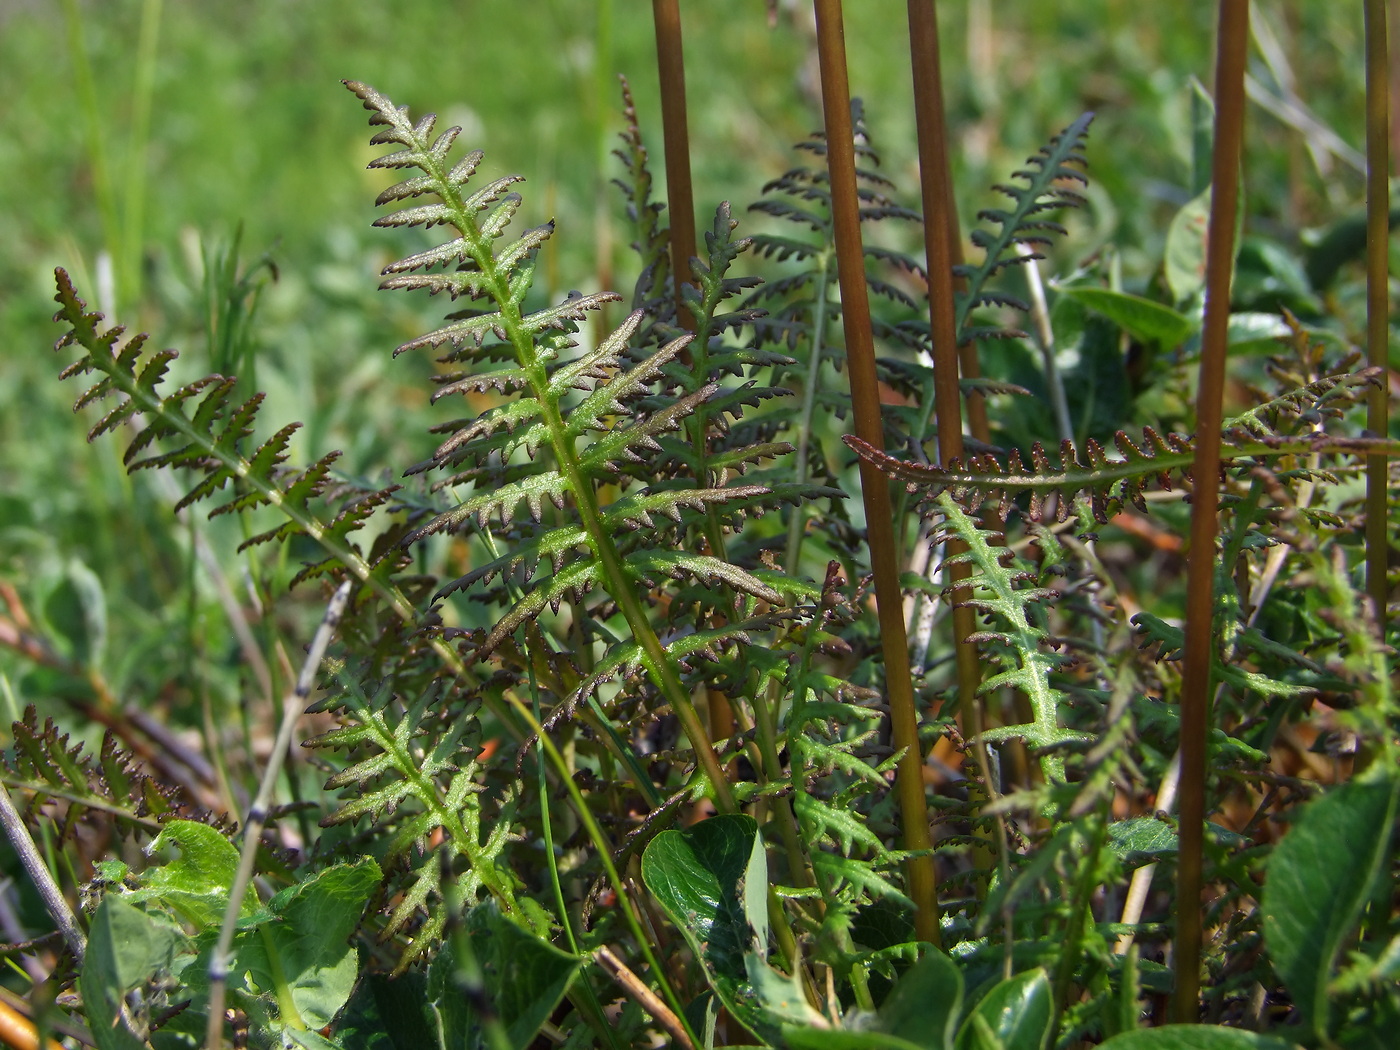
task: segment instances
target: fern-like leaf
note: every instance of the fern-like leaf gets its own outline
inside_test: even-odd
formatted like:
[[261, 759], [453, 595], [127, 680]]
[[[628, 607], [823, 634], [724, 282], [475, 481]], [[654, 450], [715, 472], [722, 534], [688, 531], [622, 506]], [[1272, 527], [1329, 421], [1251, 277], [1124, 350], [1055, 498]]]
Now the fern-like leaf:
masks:
[[[1039, 519], [1049, 498], [1056, 497], [1055, 514], [1062, 521], [1083, 510], [1101, 524], [1125, 505], [1145, 509], [1142, 493], [1149, 484], [1170, 491], [1182, 476], [1188, 476], [1195, 461], [1194, 439], [1173, 432], [1163, 436], [1147, 426], [1138, 442], [1121, 430], [1114, 436], [1115, 457], [1091, 438], [1080, 450], [1067, 440], [1054, 456], [1038, 442], [1032, 447], [1030, 470], [1014, 449], [1003, 464], [994, 453], [986, 453], [950, 462], [946, 467], [904, 462], [850, 435], [842, 439], [860, 455], [912, 490], [923, 489], [931, 496], [945, 491], [973, 511], [986, 498], [1001, 499], [1024, 491], [1031, 495], [1030, 516]], [[1297, 434], [1276, 432], [1269, 423], [1285, 407], [1295, 415], [1305, 411], [1304, 405], [1357, 399], [1375, 379], [1370, 370], [1326, 378], [1225, 423], [1220, 456], [1226, 468], [1287, 455], [1304, 457], [1320, 453], [1400, 455], [1400, 441], [1342, 436], [1316, 431]]]
[[1020, 254], [1015, 250], [1019, 244], [1029, 247], [1050, 244], [1049, 233], [1063, 234], [1064, 228], [1044, 216], [1061, 209], [1083, 204], [1083, 196], [1068, 188], [1065, 183], [1086, 183], [1082, 150], [1093, 113], [1085, 113], [1026, 161], [1027, 167], [1011, 174], [1019, 183], [994, 186], [1013, 201], [1010, 209], [994, 208], [982, 210], [978, 217], [994, 228], [972, 230], [970, 240], [985, 252], [982, 262], [976, 266], [962, 266], [958, 272], [967, 279], [967, 292], [959, 295], [956, 313], [957, 339], [960, 344], [975, 338], [1008, 334], [995, 329], [973, 329], [968, 325], [972, 311], [979, 306], [1004, 302], [1003, 297], [987, 293], [986, 284], [1004, 268], [1044, 257], [1038, 253]]

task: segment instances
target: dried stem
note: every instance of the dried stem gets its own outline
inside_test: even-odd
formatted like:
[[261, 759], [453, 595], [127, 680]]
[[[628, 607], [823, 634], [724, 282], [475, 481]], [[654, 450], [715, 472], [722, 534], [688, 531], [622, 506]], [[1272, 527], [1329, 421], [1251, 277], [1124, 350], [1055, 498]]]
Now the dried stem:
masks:
[[0, 783], [0, 823], [7, 839], [38, 892], [45, 907], [78, 964], [82, 963], [86, 947], [86, 939], [71, 908], [44, 861], [4, 785]]
[[260, 839], [276, 782], [289, 747], [297, 720], [306, 709], [320, 665], [349, 600], [353, 581], [347, 580], [338, 587], [314, 636], [292, 694], [286, 698], [281, 724], [256, 796], [248, 812], [244, 830], [244, 842], [217, 943], [209, 963], [210, 997], [206, 1043], [208, 1050], [217, 1050], [222, 1044], [225, 990], [229, 955], [243, 899], [250, 881]]
[[[663, 134], [668, 203], [670, 211], [670, 244], [677, 323], [689, 331], [695, 331], [695, 321], [684, 301], [682, 287], [692, 280], [690, 260], [698, 253], [690, 162], [682, 35], [678, 0], [652, 0], [663, 119]], [[706, 689], [710, 737], [714, 741], [729, 738], [734, 733], [734, 715], [729, 699], [722, 691]], [[712, 554], [723, 558], [723, 550], [715, 549]], [[710, 539], [711, 547], [716, 546], [717, 536]], [[689, 362], [689, 349], [682, 356]]]
[[605, 944], [594, 951], [593, 958], [642, 1009], [656, 1020], [673, 1039], [672, 1045], [687, 1050], [693, 1050], [694, 1044], [679, 1017]]

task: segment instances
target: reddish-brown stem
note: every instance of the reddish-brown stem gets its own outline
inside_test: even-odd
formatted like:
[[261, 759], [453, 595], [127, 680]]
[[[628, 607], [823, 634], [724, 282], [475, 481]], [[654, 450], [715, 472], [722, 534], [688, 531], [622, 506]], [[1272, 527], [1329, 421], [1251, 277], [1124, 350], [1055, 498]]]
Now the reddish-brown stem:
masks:
[[[948, 304], [952, 303], [951, 290], [966, 285], [962, 278], [952, 278], [952, 267], [963, 263], [959, 224], [952, 183], [950, 155], [945, 117], [946, 111], [941, 83], [941, 57], [935, 0], [909, 0], [908, 9], [916, 123], [921, 171], [927, 259], [931, 273], [935, 255], [928, 241], [934, 231], [930, 225], [931, 201], [937, 201], [947, 250], [942, 257], [949, 275]], [[979, 441], [990, 444], [989, 426], [984, 397], [975, 396], [967, 398], [966, 413], [970, 433]], [[956, 348], [958, 367], [963, 378], [977, 378], [981, 375], [975, 342], [969, 341]], [[935, 302], [935, 286], [930, 283], [930, 306]], [[930, 198], [931, 188], [938, 194]], [[935, 350], [935, 368], [939, 360]]]
[[[1386, 0], [1364, 0], [1365, 23], [1367, 154], [1367, 364], [1385, 369], [1388, 363], [1388, 339], [1389, 145], [1388, 141], [1389, 105]], [[1368, 457], [1365, 538], [1366, 560], [1366, 588], [1377, 622], [1384, 622], [1387, 592], [1388, 534], [1387, 505], [1387, 458], [1378, 454]], [[1377, 437], [1388, 435], [1389, 384], [1383, 379], [1367, 392], [1367, 429]]]
[[[953, 276], [955, 233], [939, 68], [937, 25], [933, 0], [908, 0], [908, 11], [927, 264], [932, 351], [935, 377], [934, 414], [940, 463], [945, 464], [963, 456], [962, 419]], [[980, 680], [980, 669], [975, 645], [964, 641], [976, 628], [972, 609], [956, 604], [952, 612], [960, 699], [970, 712]], [[960, 561], [946, 569], [949, 585], [968, 578], [972, 567]], [[949, 555], [960, 553], [960, 545], [950, 545]]]
[[1248, 0], [1221, 0], [1218, 25], [1211, 208], [1207, 251], [1205, 307], [1197, 405], [1196, 455], [1193, 476], [1185, 639], [1180, 714], [1181, 779], [1174, 1011], [1177, 1022], [1193, 1023], [1199, 1020], [1199, 975], [1202, 939], [1202, 854], [1205, 813], [1205, 751], [1209, 720], [1213, 631], [1213, 580], [1219, 495], [1220, 447], [1231, 280], [1245, 100], [1244, 76], [1248, 33]]
[[[698, 253], [690, 162], [682, 35], [678, 0], [652, 0], [662, 109], [668, 207], [670, 214], [670, 243], [677, 324], [693, 332], [696, 324], [683, 300], [682, 286], [692, 280], [690, 259]], [[711, 739], [726, 739], [734, 733], [734, 716], [728, 697], [719, 690], [707, 690]]]
[[[869, 304], [865, 279], [856, 182], [854, 145], [840, 0], [815, 0], [821, 85], [843, 324], [856, 434], [876, 447], [884, 446]], [[889, 482], [874, 465], [862, 459], [860, 471], [883, 652], [894, 746], [904, 752], [897, 771], [896, 784], [905, 850], [926, 851], [931, 847], [918, 729], [899, 584]], [[916, 937], [936, 945], [941, 944], [935, 870], [931, 855], [912, 858], [907, 867], [909, 894], [914, 901]]]
[[663, 123], [663, 134], [672, 265], [678, 323], [693, 331], [693, 322], [684, 306], [681, 291], [682, 285], [691, 280], [690, 259], [697, 253], [693, 195], [690, 165], [684, 67], [679, 0], [653, 0], [653, 8]]

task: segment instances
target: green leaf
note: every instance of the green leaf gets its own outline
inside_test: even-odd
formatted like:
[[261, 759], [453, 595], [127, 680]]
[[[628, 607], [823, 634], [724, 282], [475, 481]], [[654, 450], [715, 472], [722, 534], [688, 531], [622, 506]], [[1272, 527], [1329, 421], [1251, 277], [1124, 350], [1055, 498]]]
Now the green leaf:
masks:
[[1167, 283], [1176, 302], [1185, 303], [1200, 294], [1204, 287], [1206, 259], [1206, 233], [1209, 222], [1210, 192], [1208, 188], [1180, 208], [1170, 223], [1165, 247], [1164, 266]]
[[987, 1041], [984, 1037], [979, 1043], [976, 1021], [982, 1021], [993, 1040], [992, 1045], [1011, 1050], [1043, 1050], [1051, 1035], [1054, 1012], [1050, 980], [1043, 969], [1035, 968], [1002, 981], [990, 990], [975, 1007], [960, 1031], [957, 1040], [957, 1050], [971, 1050]]
[[410, 971], [396, 978], [378, 973], [365, 974], [345, 1010], [337, 1021], [335, 1032], [337, 1040], [346, 1050], [427, 1050], [433, 1046], [433, 1033], [428, 1024], [424, 1005], [427, 1000], [425, 975], [417, 971]]
[[1205, 86], [1194, 75], [1190, 78], [1191, 100], [1192, 173], [1189, 191], [1194, 197], [1209, 190], [1211, 180], [1215, 107], [1213, 100]]
[[132, 1031], [132, 1025], [144, 1030], [149, 1020], [125, 1000], [128, 993], [140, 987], [159, 972], [169, 970], [177, 944], [183, 939], [181, 931], [167, 920], [134, 907], [120, 895], [107, 894], [99, 906], [90, 924], [88, 944], [79, 978], [79, 986], [88, 1023], [99, 1050], [141, 1050], [146, 1044], [146, 1034]]
[[790, 1050], [926, 1050], [924, 1044], [877, 1032], [804, 1027], [783, 1029], [783, 1039]]
[[[238, 849], [219, 831], [208, 825], [192, 821], [178, 820], [169, 822], [147, 849], [153, 855], [171, 846], [180, 852], [167, 864], [149, 868], [143, 875], [141, 888], [129, 895], [132, 900], [153, 899], [175, 910], [200, 929], [221, 924], [239, 859]], [[241, 917], [251, 916], [259, 905], [251, 887], [241, 907]]]
[[880, 1027], [883, 1031], [927, 1050], [949, 1050], [954, 1044], [954, 1035], [963, 1000], [963, 977], [949, 956], [930, 946], [921, 958], [900, 979], [879, 1008]]
[[1158, 1028], [1122, 1033], [1101, 1044], [1101, 1050], [1295, 1050], [1296, 1044], [1285, 1040], [1238, 1029], [1203, 1025], [1174, 1024]]
[[1137, 340], [1168, 350], [1180, 345], [1196, 330], [1198, 324], [1189, 317], [1163, 304], [1138, 296], [1102, 288], [1079, 286], [1059, 287], [1059, 293], [1073, 298], [1089, 309], [1101, 314], [1121, 327]]
[[268, 902], [267, 909], [275, 919], [259, 924], [256, 930], [244, 933], [237, 943], [235, 964], [251, 971], [256, 984], [265, 991], [278, 991], [279, 1001], [288, 996], [301, 1021], [316, 1030], [329, 1024], [348, 1000], [358, 974], [358, 953], [348, 940], [358, 924], [368, 898], [382, 879], [380, 869], [374, 859], [366, 858], [356, 863], [336, 865], [281, 891]]
[[1275, 968], [1304, 1016], [1324, 1040], [1332, 1030], [1331, 1004], [1327, 995], [1328, 983], [1342, 948], [1357, 923], [1390, 855], [1392, 831], [1400, 798], [1400, 779], [1353, 781], [1330, 789], [1309, 803], [1270, 858], [1261, 909], [1264, 940]]
[[1231, 354], [1244, 354], [1258, 352], [1274, 352], [1277, 348], [1277, 341], [1290, 335], [1291, 331], [1280, 315], [1264, 312], [1236, 312], [1229, 316], [1227, 326], [1227, 343]]
[[784, 1021], [806, 1026], [820, 1023], [820, 1017], [807, 1005], [795, 978], [779, 974], [764, 963], [767, 948], [766, 859], [755, 821], [744, 814], [713, 817], [683, 831], [663, 830], [648, 846], [642, 857], [642, 880], [691, 947], [717, 997], [736, 1018], [760, 1038], [777, 1039]]
[[101, 580], [88, 565], [75, 558], [64, 567], [63, 574], [44, 598], [43, 615], [54, 632], [65, 644], [66, 654], [78, 668], [100, 667], [105, 650], [108, 623], [105, 596]]
[[[481, 969], [485, 995], [514, 1049], [526, 1050], [560, 1002], [581, 966], [581, 960], [532, 934], [501, 913], [494, 900], [487, 900], [470, 912], [464, 919], [466, 937]], [[472, 997], [464, 993], [456, 947], [450, 938], [428, 969], [425, 1001], [429, 1027], [439, 1033], [442, 1050], [465, 1050], [489, 1046], [482, 1017]]]
[[1108, 828], [1108, 847], [1113, 854], [1128, 863], [1136, 865], [1175, 855], [1178, 849], [1178, 835], [1172, 826], [1152, 816], [1143, 816], [1111, 823]]
[[[767, 945], [759, 943], [745, 907], [753, 902], [747, 892], [747, 876], [753, 867], [753, 856], [763, 851], [755, 820], [743, 814], [710, 818], [682, 831], [663, 830], [646, 848], [642, 861], [643, 881], [688, 940], [693, 938], [703, 964], [719, 978], [738, 981], [746, 977], [744, 955], [755, 948], [763, 955]], [[762, 906], [762, 924], [767, 925], [766, 906]]]

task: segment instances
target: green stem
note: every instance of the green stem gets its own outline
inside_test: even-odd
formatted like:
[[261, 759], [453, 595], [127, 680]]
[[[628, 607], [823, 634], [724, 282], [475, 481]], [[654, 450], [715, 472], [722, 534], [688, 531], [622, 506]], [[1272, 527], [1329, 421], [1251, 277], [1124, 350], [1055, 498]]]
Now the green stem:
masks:
[[[825, 331], [829, 313], [829, 269], [833, 259], [833, 250], [829, 248], [816, 255], [816, 302], [813, 309], [813, 327], [806, 380], [804, 385], [802, 406], [796, 431], [797, 441], [795, 456], [795, 480], [800, 486], [807, 483], [809, 476], [809, 457], [813, 420], [820, 381], [820, 367], [825, 346]], [[807, 516], [807, 502], [801, 502], [793, 508], [790, 518], [784, 564], [788, 573], [797, 575]]]
[[270, 924], [262, 923], [257, 928], [258, 935], [262, 941], [272, 980], [274, 996], [277, 1002], [281, 1021], [285, 1026], [300, 1031], [307, 1031], [307, 1026], [296, 1005], [280, 959], [279, 949], [271, 934]]
[[[587, 804], [562, 755], [530, 711], [519, 698], [508, 694], [507, 698], [535, 734], [550, 761], [559, 772], [574, 806], [593, 844], [611, 886], [621, 903], [630, 901], [629, 891], [612, 859], [612, 849]], [[632, 907], [624, 905], [618, 909], [659, 985], [667, 1003], [681, 1021], [696, 1046], [705, 1044], [696, 1038], [677, 995], [668, 980], [652, 949], [651, 940], [646, 934]]]
[[[555, 856], [552, 823], [549, 812], [549, 791], [543, 742], [536, 741], [537, 773], [541, 830], [551, 887], [559, 917], [571, 953], [577, 956], [581, 953], [565, 899]], [[608, 1023], [592, 985], [583, 981], [583, 987], [575, 1001], [595, 1033], [616, 1050], [618, 1046], [612, 1026]], [[541, 711], [538, 684], [532, 664], [527, 661], [532, 717], [539, 724]]]

